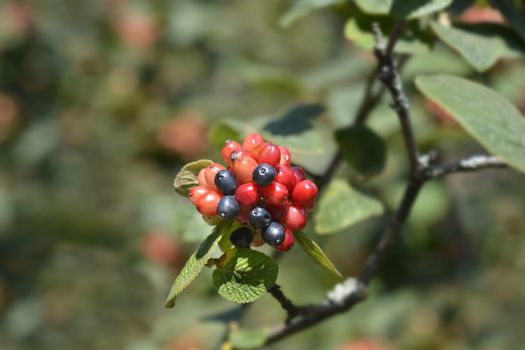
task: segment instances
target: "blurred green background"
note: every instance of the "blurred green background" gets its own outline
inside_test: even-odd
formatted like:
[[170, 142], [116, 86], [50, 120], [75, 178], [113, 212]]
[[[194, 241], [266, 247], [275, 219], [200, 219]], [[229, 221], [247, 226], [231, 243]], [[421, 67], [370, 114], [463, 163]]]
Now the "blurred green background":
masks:
[[[199, 240], [210, 231], [187, 201], [175, 194], [171, 183], [177, 171], [186, 161], [206, 157], [221, 159], [208, 134], [211, 125], [226, 118], [250, 123], [251, 118], [277, 116], [299, 103], [320, 102], [329, 110], [319, 121], [329, 129], [350, 124], [359, 103], [365, 80], [375, 65], [371, 53], [356, 48], [342, 35], [348, 9], [320, 10], [283, 29], [279, 23], [291, 1], [219, 0], [162, 0], [154, 1], [104, 0], [74, 1], [60, 0], [0, 1], [0, 349], [81, 349], [172, 350], [211, 349], [219, 344], [226, 325], [208, 319], [236, 307], [215, 294], [208, 270], [180, 297], [174, 310], [162, 308], [172, 280]], [[369, 299], [351, 312], [271, 347], [275, 349], [520, 349], [525, 341], [525, 189], [523, 177], [509, 170], [492, 170], [431, 182], [420, 197], [403, 235], [373, 284]], [[473, 72], [452, 50], [436, 44], [430, 53], [419, 55], [408, 61], [403, 74], [407, 80], [421, 73], [449, 72], [485, 82], [525, 109], [525, 70], [522, 59], [500, 63], [484, 75]], [[437, 107], [426, 102], [409, 83], [407, 87], [413, 103], [416, 133], [422, 149], [438, 148], [443, 159], [453, 160], [483, 150]], [[384, 200], [388, 209], [394, 208], [405, 180], [407, 166], [396, 120], [385, 101], [373, 113], [369, 123], [389, 144], [387, 169], [367, 183], [355, 178], [358, 186]], [[315, 237], [345, 276], [357, 274], [386, 219], [380, 216], [335, 235]], [[281, 260], [278, 283], [295, 302], [310, 303], [320, 301], [336, 281], [307, 259], [302, 251], [294, 249]], [[273, 299], [267, 295], [248, 312], [242, 325], [254, 327], [276, 324], [285, 316]], [[339, 174], [354, 179], [351, 169], [342, 168]]]

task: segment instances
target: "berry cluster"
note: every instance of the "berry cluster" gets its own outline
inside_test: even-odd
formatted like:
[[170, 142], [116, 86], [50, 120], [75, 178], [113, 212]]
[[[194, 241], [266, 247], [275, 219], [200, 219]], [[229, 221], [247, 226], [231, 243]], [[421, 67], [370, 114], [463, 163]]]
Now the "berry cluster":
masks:
[[296, 241], [291, 231], [301, 231], [307, 223], [307, 212], [314, 208], [318, 190], [316, 185], [306, 178], [305, 172], [299, 167], [291, 165], [291, 156], [287, 148], [266, 142], [261, 135], [254, 133], [245, 137], [242, 146], [234, 141], [227, 141], [222, 150], [222, 156], [228, 167], [215, 163], [201, 170], [198, 175], [198, 186], [192, 188], [189, 193], [189, 199], [208, 220], [217, 217], [224, 220], [237, 219], [243, 226], [232, 233], [230, 240], [237, 247], [261, 246], [265, 242], [281, 251], [288, 251]]

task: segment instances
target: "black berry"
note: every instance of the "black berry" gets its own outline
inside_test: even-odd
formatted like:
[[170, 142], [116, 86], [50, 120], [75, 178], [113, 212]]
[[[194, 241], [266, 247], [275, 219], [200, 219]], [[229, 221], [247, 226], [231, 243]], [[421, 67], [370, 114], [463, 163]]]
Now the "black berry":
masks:
[[231, 170], [227, 169], [223, 169], [216, 174], [214, 181], [217, 187], [223, 194], [228, 195], [233, 195], [237, 186], [237, 182], [234, 174]]
[[231, 233], [230, 240], [234, 246], [241, 248], [248, 248], [250, 245], [253, 239], [253, 233], [251, 229], [247, 227], [242, 227]]
[[270, 213], [264, 208], [260, 207], [256, 207], [249, 212], [249, 222], [250, 222], [252, 226], [258, 229], [263, 229], [268, 226], [271, 222], [272, 218]]
[[270, 245], [274, 246], [278, 246], [279, 245], [284, 241], [285, 237], [285, 230], [283, 226], [276, 222], [271, 222], [265, 230], [264, 229], [263, 236], [264, 241]]
[[254, 181], [260, 186], [267, 186], [271, 184], [275, 178], [276, 176], [276, 172], [274, 168], [270, 165], [265, 163], [262, 163], [256, 167], [252, 175]]
[[222, 219], [227, 220], [236, 218], [239, 214], [240, 208], [238, 203], [234, 196], [225, 196], [218, 201], [217, 209], [217, 213]]

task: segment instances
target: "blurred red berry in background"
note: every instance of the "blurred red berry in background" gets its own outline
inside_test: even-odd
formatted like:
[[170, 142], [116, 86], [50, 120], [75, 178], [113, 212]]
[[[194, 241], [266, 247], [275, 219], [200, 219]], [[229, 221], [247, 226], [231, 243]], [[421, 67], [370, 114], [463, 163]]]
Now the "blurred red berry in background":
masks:
[[208, 150], [207, 135], [207, 125], [202, 114], [197, 111], [187, 111], [178, 114], [177, 117], [169, 121], [159, 130], [158, 137], [158, 141], [163, 148], [179, 155], [186, 161], [198, 158]]
[[167, 265], [171, 265], [175, 263], [180, 252], [176, 241], [170, 234], [159, 231], [151, 231], [142, 239], [142, 254], [148, 259], [155, 263]]

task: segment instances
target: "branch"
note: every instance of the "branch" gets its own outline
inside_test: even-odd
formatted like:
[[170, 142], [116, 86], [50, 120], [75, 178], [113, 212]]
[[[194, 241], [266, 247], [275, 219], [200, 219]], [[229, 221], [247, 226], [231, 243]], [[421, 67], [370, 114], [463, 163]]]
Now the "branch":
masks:
[[397, 113], [401, 126], [403, 135], [409, 158], [412, 171], [421, 168], [417, 147], [411, 123], [410, 103], [404, 92], [401, 79], [397, 70], [397, 66], [393, 54], [394, 47], [401, 34], [401, 32], [404, 27], [404, 22], [399, 22], [395, 27], [386, 44], [381, 30], [378, 23], [373, 23], [373, 29], [376, 41], [374, 52], [379, 64], [379, 77], [385, 86], [389, 91], [393, 100], [392, 107]]
[[377, 272], [392, 245], [400, 233], [402, 225], [405, 223], [424, 184], [435, 177], [456, 173], [477, 171], [492, 168], [505, 168], [506, 164], [494, 157], [488, 156], [473, 156], [445, 166], [436, 166], [431, 164], [435, 157], [435, 153], [422, 157], [418, 161], [422, 167], [412, 173], [399, 206], [383, 231], [379, 241], [367, 260], [365, 265], [357, 279], [349, 278], [335, 286], [328, 294], [327, 298], [319, 304], [302, 308], [297, 317], [280, 326], [276, 327], [269, 332], [265, 345], [271, 344], [305, 329], [313, 326], [329, 318], [352, 309], [358, 303], [365, 299], [365, 289]]
[[310, 312], [301, 314], [298, 318], [292, 320], [287, 323], [276, 328], [271, 331], [268, 336], [265, 345], [270, 344], [323, 321], [328, 318], [349, 310], [356, 304], [363, 300], [365, 295], [364, 290], [377, 271], [389, 248], [395, 240], [399, 233], [402, 225], [407, 219], [419, 192], [426, 179], [425, 177], [419, 177], [413, 176], [405, 189], [405, 193], [398, 209], [393, 216], [381, 235], [381, 239], [368, 259], [362, 271], [357, 279], [349, 278], [337, 285], [329, 292], [326, 300], [317, 306], [306, 308]]
[[496, 157], [492, 156], [480, 155], [476, 155], [447, 165], [439, 166], [433, 166], [427, 169], [427, 177], [434, 178], [444, 176], [456, 173], [467, 172], [472, 172], [477, 171], [482, 169], [493, 168], [506, 168], [507, 166], [505, 163]]
[[408, 218], [415, 202], [424, 184], [429, 180], [439, 176], [462, 172], [476, 171], [488, 168], [499, 168], [507, 166], [495, 157], [481, 156], [474, 156], [449, 165], [441, 166], [435, 166], [436, 152], [420, 157], [417, 150], [410, 119], [410, 106], [404, 93], [392, 54], [395, 43], [400, 35], [403, 25], [399, 24], [391, 35], [387, 45], [385, 45], [379, 27], [375, 24], [376, 41], [376, 53], [379, 63], [380, 79], [390, 92], [394, 102], [393, 106], [398, 115], [401, 125], [411, 164], [410, 176], [400, 203], [397, 209], [382, 232], [380, 240], [370, 255], [358, 278], [349, 278], [335, 286], [328, 294], [327, 298], [319, 304], [302, 308], [299, 314], [285, 323], [270, 330], [264, 345], [269, 345], [319, 323], [326, 319], [349, 310], [355, 305], [365, 299], [365, 289], [377, 272], [392, 245], [400, 234], [401, 228]]
[[275, 285], [271, 287], [268, 291], [279, 303], [283, 309], [287, 312], [287, 316], [286, 323], [288, 323], [297, 315], [303, 311], [294, 305], [290, 299], [285, 296], [281, 289], [280, 285], [275, 284]]
[[[354, 125], [361, 125], [365, 124], [372, 111], [380, 101], [386, 89], [384, 85], [374, 94], [373, 92], [373, 88], [379, 72], [379, 67], [376, 67], [369, 76], [365, 87], [365, 91], [354, 120]], [[342, 154], [339, 149], [328, 167], [326, 172], [320, 177], [315, 180], [320, 191], [322, 191], [332, 178], [342, 160]], [[403, 56], [399, 63], [399, 70], [403, 67], [407, 61], [408, 56]]]

